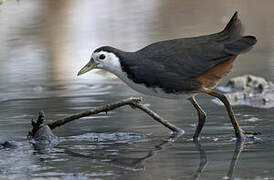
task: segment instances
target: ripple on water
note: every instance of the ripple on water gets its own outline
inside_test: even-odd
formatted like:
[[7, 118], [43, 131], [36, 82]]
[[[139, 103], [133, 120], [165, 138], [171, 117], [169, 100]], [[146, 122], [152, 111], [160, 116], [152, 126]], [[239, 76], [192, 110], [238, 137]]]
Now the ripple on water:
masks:
[[28, 118], [32, 118], [33, 116], [34, 115], [22, 114], [21, 115], [11, 116], [7, 118], [10, 119], [15, 119]]
[[256, 117], [251, 117], [242, 121], [251, 122], [256, 122], [260, 121], [260, 119]]
[[108, 142], [119, 143], [126, 143], [139, 142], [143, 142], [148, 141], [148, 139], [146, 135], [139, 134], [135, 133], [121, 132], [116, 132], [114, 133], [88, 133], [76, 136], [71, 136], [68, 138], [69, 140], [80, 141], [85, 141], [98, 142], [105, 143], [103, 142], [110, 143]]
[[105, 95], [110, 93], [113, 86], [108, 84], [69, 84], [71, 85], [63, 84], [50, 84], [42, 85], [32, 84], [24, 85], [24, 84], [18, 88], [14, 88], [10, 87], [2, 91], [6, 93], [0, 97], [0, 102], [26, 100], [32, 100], [36, 99], [37, 100], [46, 98], [59, 97], [72, 97], [71, 101], [76, 101], [76, 102], [80, 101], [87, 102], [101, 102], [103, 101], [99, 100], [88, 98], [86, 98], [92, 96]]

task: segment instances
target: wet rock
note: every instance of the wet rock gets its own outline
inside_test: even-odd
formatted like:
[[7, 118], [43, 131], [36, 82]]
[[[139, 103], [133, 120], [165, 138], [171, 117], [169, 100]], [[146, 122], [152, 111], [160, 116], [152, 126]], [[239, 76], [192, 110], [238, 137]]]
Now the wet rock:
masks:
[[43, 149], [55, 146], [56, 145], [59, 143], [59, 138], [56, 136], [55, 136], [51, 130], [48, 125], [43, 125], [45, 124], [41, 125], [39, 129], [35, 134], [33, 138], [33, 139], [32, 143], [34, 144], [35, 148], [39, 149]]
[[225, 93], [229, 100], [232, 105], [245, 105], [262, 108], [270, 108], [274, 107], [274, 86], [272, 82], [267, 82], [264, 78], [251, 75], [246, 75], [234, 78], [233, 78], [223, 87], [219, 87], [218, 89], [223, 92]]
[[38, 117], [36, 121], [34, 120], [31, 121], [32, 125], [32, 129], [29, 133], [28, 136], [30, 140], [30, 142], [34, 145], [35, 149], [43, 150], [46, 149], [53, 147], [59, 143], [59, 138], [53, 134], [52, 130], [49, 127], [49, 126], [44, 123], [45, 121], [45, 115], [43, 111], [40, 111]]
[[49, 125], [42, 125], [39, 129], [35, 134], [34, 136], [34, 140], [41, 142], [48, 143], [52, 143], [50, 142], [55, 141], [59, 138], [56, 136], [55, 136], [51, 130], [48, 126]]
[[243, 75], [245, 76], [241, 76], [234, 78], [233, 78], [227, 83], [226, 87], [231, 89], [233, 91], [243, 91], [247, 93], [262, 93], [268, 89], [269, 88], [269, 84], [264, 78], [251, 75]]

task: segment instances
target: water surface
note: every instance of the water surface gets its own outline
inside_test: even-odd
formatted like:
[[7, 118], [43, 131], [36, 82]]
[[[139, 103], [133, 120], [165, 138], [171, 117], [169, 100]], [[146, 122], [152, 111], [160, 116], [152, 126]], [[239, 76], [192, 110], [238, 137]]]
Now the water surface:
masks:
[[102, 72], [92, 72], [80, 77], [76, 76], [77, 72], [88, 60], [92, 50], [99, 46], [110, 45], [129, 51], [133, 51], [155, 41], [211, 33], [221, 30], [237, 9], [247, 33], [258, 37], [258, 43], [249, 53], [239, 57], [232, 71], [223, 83], [229, 78], [250, 73], [261, 76], [270, 81], [274, 81], [274, 62], [272, 56], [274, 47], [273, 2], [268, 0], [259, 3], [255, 0], [229, 1], [222, 0], [206, 1], [129, 1], [123, 0], [113, 1], [101, 0], [87, 1], [59, 0], [55, 1], [45, 0], [9, 0], [0, 6], [0, 142], [12, 139], [19, 143], [18, 149], [0, 150], [0, 179], [31, 179], [48, 178], [67, 179], [225, 179], [232, 175], [236, 179], [274, 179], [274, 141], [273, 134], [274, 120], [273, 109], [263, 109], [245, 106], [237, 106], [233, 107], [243, 129], [263, 132], [256, 139], [244, 145], [236, 143], [231, 125], [223, 107], [215, 104], [209, 96], [198, 95], [198, 100], [209, 116], [203, 130], [200, 144], [194, 144], [191, 139], [197, 122], [196, 112], [189, 102], [181, 100], [167, 100], [144, 95], [145, 102], [154, 110], [173, 123], [185, 130], [185, 134], [177, 139], [170, 139], [170, 132], [140, 111], [124, 107], [111, 112], [81, 119], [53, 131], [61, 140], [60, 144], [46, 152], [38, 152], [28, 143], [26, 136], [30, 128], [30, 120], [36, 117], [39, 111], [44, 110], [48, 120], [58, 119], [67, 115], [132, 96], [141, 96], [110, 75]]

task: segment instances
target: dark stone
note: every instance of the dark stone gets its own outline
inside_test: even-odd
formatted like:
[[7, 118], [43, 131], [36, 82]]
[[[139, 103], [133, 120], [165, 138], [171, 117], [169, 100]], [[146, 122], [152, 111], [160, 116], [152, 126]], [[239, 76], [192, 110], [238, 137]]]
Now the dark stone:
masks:
[[243, 75], [245, 76], [241, 76], [233, 78], [227, 83], [225, 87], [219, 87], [219, 90], [223, 91], [229, 100], [232, 105], [246, 105], [255, 107], [266, 108], [270, 108], [274, 107], [274, 86], [272, 82], [267, 82], [264, 78], [251, 75]]
[[269, 85], [269, 84], [265, 79], [261, 77], [257, 77], [252, 75], [246, 75], [242, 76], [238, 76], [240, 77], [233, 78], [230, 80], [229, 81], [225, 87], [230, 88], [232, 92], [240, 91], [244, 91], [248, 93], [262, 93], [268, 89]]
[[41, 125], [39, 129], [35, 134], [33, 138], [33, 145], [34, 145], [36, 149], [45, 149], [51, 147], [53, 147], [59, 143], [59, 138], [56, 136], [55, 136], [51, 130], [48, 125]]

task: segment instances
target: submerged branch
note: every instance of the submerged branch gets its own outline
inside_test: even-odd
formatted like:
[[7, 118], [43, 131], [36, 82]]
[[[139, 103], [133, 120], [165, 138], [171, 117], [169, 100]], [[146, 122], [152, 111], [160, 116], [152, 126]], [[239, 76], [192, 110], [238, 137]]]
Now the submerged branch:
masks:
[[155, 120], [171, 130], [176, 133], [183, 133], [183, 130], [174, 125], [166, 120], [150, 109], [142, 104], [141, 105], [142, 98], [131, 97], [131, 98], [126, 99], [113, 103], [97, 107], [96, 108], [81, 112], [80, 113], [65, 117], [65, 118], [54, 121], [47, 124], [50, 128], [50, 129], [54, 129], [67, 123], [75, 120], [80, 118], [96, 114], [103, 112], [111, 111], [112, 110], [123, 106], [128, 105], [133, 108], [137, 108], [148, 114], [150, 116]]

